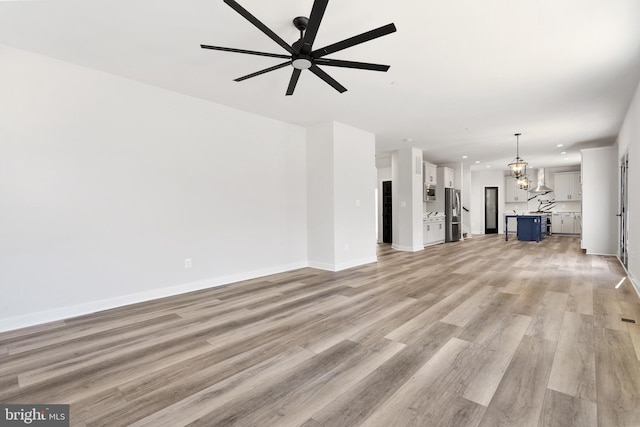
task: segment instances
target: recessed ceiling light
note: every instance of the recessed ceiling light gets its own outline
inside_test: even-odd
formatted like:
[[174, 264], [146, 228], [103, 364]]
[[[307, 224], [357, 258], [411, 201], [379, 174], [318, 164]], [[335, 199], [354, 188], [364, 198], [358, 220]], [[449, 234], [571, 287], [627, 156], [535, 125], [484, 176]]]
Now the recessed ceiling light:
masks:
[[557, 144], [557, 147], [563, 147], [563, 144]]
[[565, 151], [563, 151], [559, 154], [564, 155], [568, 153]]
[[411, 138], [405, 138], [401, 141], [407, 142], [411, 142], [414, 140]]
[[486, 165], [487, 168], [491, 168], [491, 165]]
[[480, 161], [475, 161], [475, 164], [480, 164]]
[[467, 155], [463, 155], [462, 158], [462, 159], [466, 159], [469, 157]]

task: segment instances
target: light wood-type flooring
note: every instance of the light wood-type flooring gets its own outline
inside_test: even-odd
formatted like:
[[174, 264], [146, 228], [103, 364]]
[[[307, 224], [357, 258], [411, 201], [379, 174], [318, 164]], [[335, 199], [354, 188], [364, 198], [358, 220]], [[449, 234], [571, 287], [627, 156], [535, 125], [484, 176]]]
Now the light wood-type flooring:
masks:
[[387, 245], [379, 245], [379, 262], [335, 273], [308, 268], [0, 334], [0, 403], [70, 403], [71, 425], [78, 426], [384, 426], [605, 426], [640, 426], [640, 302], [628, 279], [617, 291], [614, 287], [625, 274], [616, 258], [584, 255], [576, 237], [550, 236], [539, 242], [504, 241], [504, 235], [486, 235], [459, 242], [434, 246], [416, 253], [396, 252]]

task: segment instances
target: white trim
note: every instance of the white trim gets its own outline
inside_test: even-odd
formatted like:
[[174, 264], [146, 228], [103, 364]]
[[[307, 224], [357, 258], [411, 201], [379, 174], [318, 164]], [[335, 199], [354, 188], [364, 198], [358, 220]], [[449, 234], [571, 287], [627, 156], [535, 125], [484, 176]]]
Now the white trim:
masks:
[[335, 269], [335, 265], [330, 263], [314, 262], [309, 262], [309, 267], [328, 271], [338, 271], [336, 270]]
[[334, 271], [339, 271], [359, 266], [371, 263], [373, 263], [377, 262], [377, 258], [378, 257], [374, 256], [372, 257], [362, 258], [357, 260], [353, 260], [343, 263], [337, 264], [336, 266], [336, 270]]
[[215, 287], [237, 282], [307, 267], [310, 266], [305, 261], [291, 264], [256, 270], [244, 273], [208, 279], [139, 293], [126, 295], [89, 302], [10, 318], [0, 319], [0, 332], [7, 331], [70, 318], [128, 305]]
[[620, 264], [626, 273], [627, 277], [631, 283], [638, 296], [639, 298], [640, 296], [640, 283], [638, 283], [624, 265], [619, 256], [616, 256]]
[[401, 251], [416, 252], [422, 250], [424, 250], [424, 246], [401, 246], [396, 244], [392, 244], [392, 249], [398, 250]]
[[372, 257], [362, 258], [357, 260], [353, 260], [346, 262], [338, 264], [311, 262], [309, 263], [309, 267], [329, 271], [335, 272], [359, 266], [371, 263], [377, 262], [377, 256]]

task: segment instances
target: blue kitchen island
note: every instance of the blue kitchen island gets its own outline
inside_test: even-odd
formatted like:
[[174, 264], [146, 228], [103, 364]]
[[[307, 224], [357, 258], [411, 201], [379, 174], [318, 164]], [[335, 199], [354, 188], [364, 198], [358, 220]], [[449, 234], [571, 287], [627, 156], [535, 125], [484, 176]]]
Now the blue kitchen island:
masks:
[[517, 218], [517, 239], [525, 241], [534, 241], [539, 242], [546, 235], [547, 225], [547, 215], [541, 214], [533, 214], [517, 215], [505, 215], [505, 240], [508, 241], [508, 218]]

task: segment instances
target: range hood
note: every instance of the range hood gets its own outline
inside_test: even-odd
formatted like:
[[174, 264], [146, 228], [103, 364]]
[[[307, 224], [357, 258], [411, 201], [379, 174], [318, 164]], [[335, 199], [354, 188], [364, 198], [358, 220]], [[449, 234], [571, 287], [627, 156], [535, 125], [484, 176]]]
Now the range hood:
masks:
[[545, 170], [544, 168], [540, 168], [539, 170], [538, 168], [538, 176], [537, 187], [534, 189], [530, 190], [530, 192], [535, 193], [541, 193], [552, 192], [553, 190], [545, 185]]

